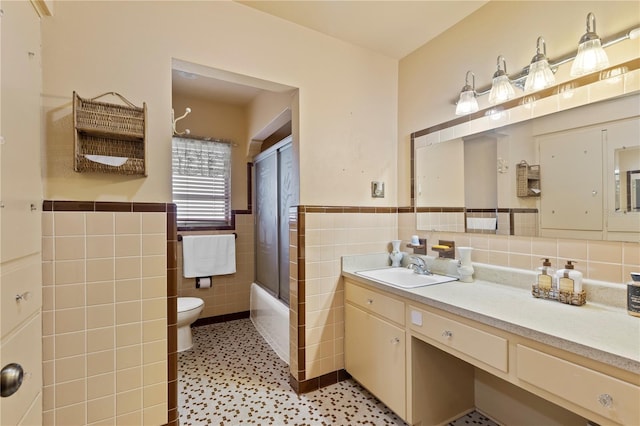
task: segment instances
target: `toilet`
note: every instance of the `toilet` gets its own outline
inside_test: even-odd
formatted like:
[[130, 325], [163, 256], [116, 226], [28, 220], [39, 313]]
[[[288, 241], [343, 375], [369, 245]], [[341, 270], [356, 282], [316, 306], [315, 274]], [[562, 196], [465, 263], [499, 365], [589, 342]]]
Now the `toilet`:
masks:
[[185, 351], [191, 349], [193, 345], [192, 338], [192, 334], [190, 325], [197, 319], [204, 306], [204, 302], [202, 299], [194, 297], [178, 297], [177, 302], [177, 348], [178, 352]]

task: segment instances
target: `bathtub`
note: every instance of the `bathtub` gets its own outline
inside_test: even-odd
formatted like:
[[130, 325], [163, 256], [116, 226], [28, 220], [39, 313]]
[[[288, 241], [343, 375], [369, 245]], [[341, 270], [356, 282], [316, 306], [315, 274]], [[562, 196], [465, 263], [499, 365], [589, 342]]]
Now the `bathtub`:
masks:
[[278, 300], [256, 283], [252, 283], [250, 294], [250, 318], [255, 327], [262, 336], [281, 359], [289, 365], [289, 309], [285, 304]]

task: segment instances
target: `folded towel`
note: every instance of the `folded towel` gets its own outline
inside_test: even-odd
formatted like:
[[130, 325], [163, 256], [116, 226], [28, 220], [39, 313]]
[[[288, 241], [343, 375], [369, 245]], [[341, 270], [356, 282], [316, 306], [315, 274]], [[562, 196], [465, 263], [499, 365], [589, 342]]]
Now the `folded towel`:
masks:
[[222, 235], [210, 235], [184, 236], [182, 241], [183, 247], [183, 275], [187, 278], [231, 274], [236, 272], [235, 249], [235, 235], [231, 234], [226, 234]]

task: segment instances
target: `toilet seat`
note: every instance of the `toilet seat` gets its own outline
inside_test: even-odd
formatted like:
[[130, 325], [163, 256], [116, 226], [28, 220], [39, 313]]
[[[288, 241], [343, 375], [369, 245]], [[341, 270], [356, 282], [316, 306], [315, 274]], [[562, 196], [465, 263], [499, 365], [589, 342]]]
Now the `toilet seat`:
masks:
[[192, 310], [199, 309], [204, 303], [203, 299], [192, 297], [179, 297], [177, 303], [177, 308], [178, 312], [186, 312]]

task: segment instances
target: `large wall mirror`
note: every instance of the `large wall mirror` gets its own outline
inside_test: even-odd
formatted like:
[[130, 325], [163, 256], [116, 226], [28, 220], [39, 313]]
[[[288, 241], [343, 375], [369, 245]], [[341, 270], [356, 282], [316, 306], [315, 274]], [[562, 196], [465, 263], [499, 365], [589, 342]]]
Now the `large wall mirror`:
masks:
[[484, 124], [482, 131], [455, 137], [457, 129], [440, 126], [436, 133], [416, 132], [413, 139], [414, 151], [414, 194], [417, 230], [438, 231], [622, 241], [640, 241], [640, 92], [636, 91], [622, 95], [602, 97], [598, 101], [504, 126], [505, 111], [497, 113], [495, 127]]

